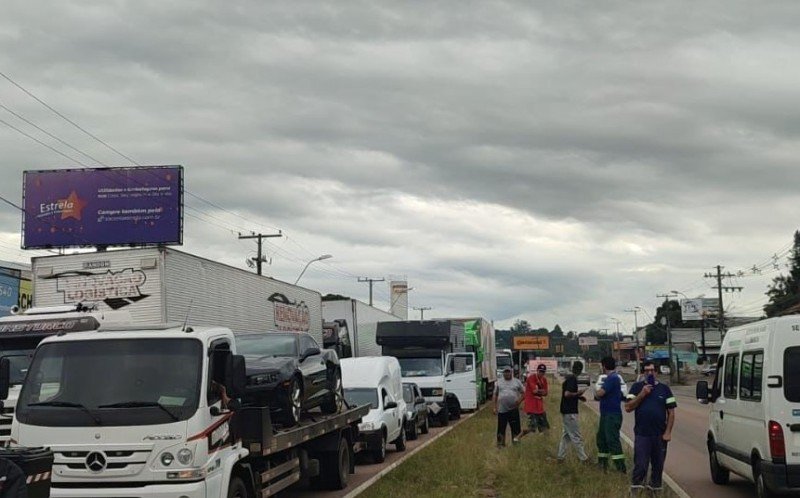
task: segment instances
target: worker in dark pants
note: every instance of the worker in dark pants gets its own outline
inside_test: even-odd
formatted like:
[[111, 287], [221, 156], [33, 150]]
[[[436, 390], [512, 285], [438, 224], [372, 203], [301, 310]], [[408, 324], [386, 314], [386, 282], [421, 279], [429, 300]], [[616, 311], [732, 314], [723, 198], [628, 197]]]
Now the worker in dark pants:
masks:
[[516, 444], [519, 440], [521, 429], [519, 408], [524, 396], [524, 387], [519, 379], [513, 377], [513, 372], [510, 366], [506, 366], [503, 370], [503, 377], [496, 380], [493, 396], [493, 411], [498, 416], [497, 435], [497, 445], [500, 449], [505, 446], [505, 434], [507, 428], [510, 424], [512, 436], [512, 442]]
[[621, 404], [623, 400], [620, 376], [616, 371], [616, 363], [613, 357], [603, 357], [601, 361], [603, 371], [606, 375], [602, 385], [596, 392], [596, 396], [600, 401], [600, 418], [596, 441], [598, 449], [598, 462], [602, 469], [607, 469], [609, 459], [613, 462], [616, 469], [622, 473], [626, 473], [625, 455], [620, 442], [620, 433], [622, 422], [622, 413]]

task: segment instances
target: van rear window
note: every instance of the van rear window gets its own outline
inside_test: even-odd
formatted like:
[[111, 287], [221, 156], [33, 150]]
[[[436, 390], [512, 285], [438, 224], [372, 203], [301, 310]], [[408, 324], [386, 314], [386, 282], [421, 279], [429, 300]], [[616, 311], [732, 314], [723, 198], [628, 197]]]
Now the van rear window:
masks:
[[796, 346], [785, 349], [784, 355], [784, 394], [787, 401], [794, 402], [800, 402], [800, 347]]

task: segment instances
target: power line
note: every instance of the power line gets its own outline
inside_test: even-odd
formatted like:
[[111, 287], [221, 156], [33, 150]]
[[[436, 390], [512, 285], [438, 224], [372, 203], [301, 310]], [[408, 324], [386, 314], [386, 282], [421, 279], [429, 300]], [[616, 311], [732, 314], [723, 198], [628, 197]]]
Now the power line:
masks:
[[122, 157], [134, 164], [141, 166], [138, 162], [116, 149], [95, 135], [88, 131], [66, 116], [55, 109], [12, 79], [0, 70], [0, 75], [15, 86], [54, 113], [87, 135]]
[[23, 135], [30, 139], [60, 155], [71, 161], [81, 165], [85, 167], [90, 167], [82, 162], [68, 155], [45, 143], [33, 136], [20, 129], [1, 119], [0, 118], [0, 123], [1, 123]]

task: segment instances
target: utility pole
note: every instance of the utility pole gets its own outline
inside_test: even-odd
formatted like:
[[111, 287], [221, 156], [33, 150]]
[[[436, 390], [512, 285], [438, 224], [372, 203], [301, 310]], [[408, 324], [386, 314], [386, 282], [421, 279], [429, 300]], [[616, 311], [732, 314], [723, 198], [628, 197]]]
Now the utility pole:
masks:
[[723, 266], [717, 264], [716, 269], [716, 274], [710, 273], [705, 273], [704, 278], [716, 278], [717, 282], [717, 287], [712, 287], [718, 290], [719, 307], [718, 314], [718, 326], [721, 338], [724, 337], [725, 330], [724, 325], [723, 291], [728, 292], [742, 291], [743, 287], [739, 286], [722, 286], [722, 279], [735, 277], [736, 275], [729, 272], [723, 274], [722, 272]]
[[238, 235], [239, 239], [257, 239], [257, 257], [252, 259], [256, 262], [257, 274], [262, 276], [262, 264], [265, 260], [262, 250], [262, 243], [264, 238], [274, 238], [282, 236], [282, 232], [280, 229], [277, 234], [263, 234], [259, 233], [251, 232], [251, 235], [247, 235], [243, 236], [240, 232]]
[[677, 370], [678, 371], [677, 378], [680, 382], [680, 374], [679, 369], [675, 368], [679, 362], [673, 363], [673, 347], [671, 333], [671, 324], [669, 318], [669, 303], [671, 297], [677, 297], [677, 294], [669, 293], [668, 294], [658, 295], [655, 297], [660, 298], [665, 298], [664, 307], [665, 311], [664, 316], [666, 321], [668, 344], [668, 349], [670, 372], [670, 383], [672, 383], [673, 377], [673, 372]]
[[420, 311], [420, 321], [423, 321], [424, 319], [424, 311], [433, 309], [430, 307], [413, 307], [414, 310], [416, 310]]
[[372, 306], [373, 304], [373, 286], [374, 282], [381, 282], [385, 281], [385, 278], [379, 278], [381, 279], [366, 277], [358, 277], [358, 282], [362, 283], [367, 282], [369, 283], [369, 305]]
[[640, 346], [639, 342], [638, 323], [638, 312], [642, 309], [636, 305], [633, 309], [625, 310], [623, 312], [629, 312], [634, 314], [634, 321], [635, 325], [634, 330], [634, 335], [636, 346], [636, 350], [635, 354], [636, 358], [636, 365], [635, 372], [637, 375], [637, 379], [640, 372], [640, 363], [641, 365], [640, 356], [640, 352], [639, 350]]

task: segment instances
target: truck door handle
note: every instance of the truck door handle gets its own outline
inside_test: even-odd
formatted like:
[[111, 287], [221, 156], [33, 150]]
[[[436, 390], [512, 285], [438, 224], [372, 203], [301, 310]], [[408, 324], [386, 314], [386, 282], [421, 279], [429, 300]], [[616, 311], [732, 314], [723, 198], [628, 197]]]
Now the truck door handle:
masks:
[[720, 419], [723, 419], [724, 417], [724, 413], [722, 410], [718, 413], [720, 414]]

